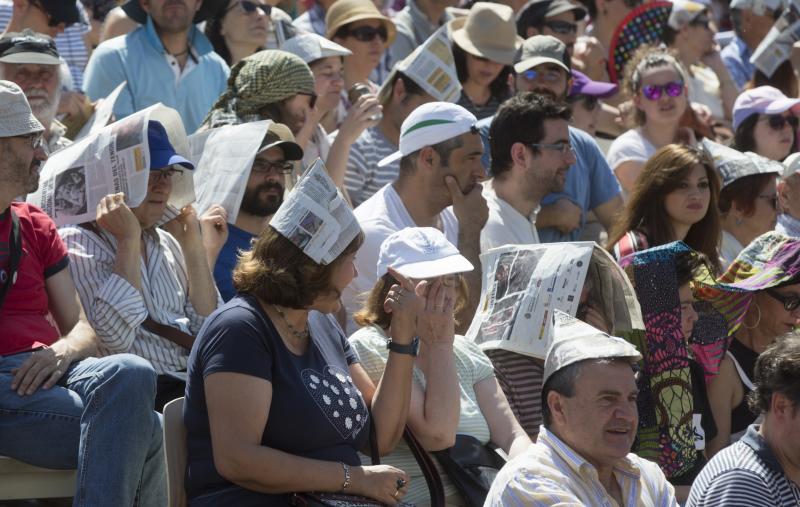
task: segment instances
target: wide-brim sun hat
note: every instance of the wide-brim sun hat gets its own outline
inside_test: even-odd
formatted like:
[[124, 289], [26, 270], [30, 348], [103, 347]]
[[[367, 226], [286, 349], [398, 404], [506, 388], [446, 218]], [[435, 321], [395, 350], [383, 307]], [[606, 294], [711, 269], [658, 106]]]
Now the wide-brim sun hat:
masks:
[[[227, 0], [203, 0], [201, 6], [193, 18], [193, 23], [199, 23], [208, 19], [220, 10], [223, 5], [227, 3]], [[140, 0], [129, 0], [121, 6], [121, 7], [128, 17], [140, 24], [146, 24], [147, 20], [148, 14], [141, 5]], [[66, 0], [58, 0], [61, 1], [66, 3]]]
[[469, 54], [507, 65], [513, 65], [518, 51], [522, 45], [523, 39], [517, 35], [514, 10], [505, 5], [486, 2], [476, 2], [470, 10], [467, 16], [454, 19], [448, 25], [452, 41]]
[[735, 131], [748, 117], [754, 114], [781, 114], [787, 111], [800, 112], [800, 98], [790, 98], [785, 95], [778, 89], [771, 86], [761, 86], [743, 92], [736, 98], [733, 109], [733, 127]]
[[0, 80], [0, 102], [3, 106], [0, 110], [0, 138], [5, 137], [12, 137], [44, 131], [44, 127], [36, 118], [33, 114], [27, 99], [24, 93], [16, 83], [4, 80]]
[[325, 17], [326, 29], [326, 37], [332, 40], [337, 31], [342, 27], [353, 22], [365, 20], [378, 20], [386, 27], [387, 35], [387, 46], [391, 45], [395, 39], [396, 35], [396, 27], [393, 21], [389, 18], [383, 15], [376, 7], [372, 0], [337, 0], [328, 10]]
[[471, 271], [475, 268], [442, 233], [437, 229], [429, 227], [416, 227], [403, 229], [394, 233], [385, 239], [381, 245], [377, 265], [377, 277], [380, 278], [387, 273], [390, 267], [405, 277], [419, 280]]

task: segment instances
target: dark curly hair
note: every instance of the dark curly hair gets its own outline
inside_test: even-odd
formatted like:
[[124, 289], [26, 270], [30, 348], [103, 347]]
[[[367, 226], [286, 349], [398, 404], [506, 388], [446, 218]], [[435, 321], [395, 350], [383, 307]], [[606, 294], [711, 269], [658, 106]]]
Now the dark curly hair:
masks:
[[778, 339], [757, 358], [754, 371], [754, 381], [755, 389], [748, 394], [748, 403], [751, 410], [756, 413], [767, 413], [771, 407], [773, 394], [780, 393], [787, 397], [792, 403], [795, 411], [800, 407], [800, 335], [793, 332]]

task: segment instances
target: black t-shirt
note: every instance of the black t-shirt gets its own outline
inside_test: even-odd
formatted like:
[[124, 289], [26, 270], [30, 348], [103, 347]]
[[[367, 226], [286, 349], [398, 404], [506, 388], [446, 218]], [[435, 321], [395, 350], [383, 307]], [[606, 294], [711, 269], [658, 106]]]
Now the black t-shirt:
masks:
[[[304, 356], [297, 356], [288, 350], [269, 318], [255, 298], [246, 295], [235, 297], [207, 319], [190, 354], [184, 411], [188, 452], [186, 490], [190, 499], [198, 495], [219, 492], [214, 498], [215, 505], [232, 504], [233, 498], [246, 493], [220, 476], [214, 466], [203, 379], [214, 372], [233, 372], [254, 376], [271, 382], [273, 392], [266, 426], [261, 441], [262, 445], [300, 456], [329, 461], [339, 461], [356, 466], [361, 464], [356, 451], [365, 447], [369, 437], [367, 408], [349, 373], [349, 365], [359, 361], [341, 330], [331, 316], [311, 311], [309, 315], [310, 345]], [[260, 495], [259, 505], [285, 505], [285, 495]]]

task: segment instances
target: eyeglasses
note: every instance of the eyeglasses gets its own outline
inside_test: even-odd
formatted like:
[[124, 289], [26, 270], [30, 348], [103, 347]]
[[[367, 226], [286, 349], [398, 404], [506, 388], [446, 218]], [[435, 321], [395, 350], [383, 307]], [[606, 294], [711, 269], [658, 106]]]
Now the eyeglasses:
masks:
[[548, 27], [554, 32], [561, 35], [576, 34], [578, 28], [577, 24], [562, 20], [553, 20], [549, 21], [545, 21], [544, 26]]
[[318, 98], [317, 94], [314, 92], [298, 92], [297, 95], [302, 95], [310, 97], [309, 109], [313, 109], [314, 108]]
[[781, 294], [776, 291], [771, 289], [766, 289], [765, 293], [783, 304], [784, 310], [788, 312], [792, 312], [800, 307], [800, 296], [794, 295], [785, 295]]
[[674, 81], [661, 85], [648, 85], [642, 87], [642, 94], [649, 100], [654, 101], [660, 99], [664, 93], [671, 97], [678, 97], [683, 93], [684, 87], [684, 81]]
[[294, 167], [292, 162], [286, 161], [271, 161], [260, 159], [255, 159], [250, 172], [260, 175], [266, 175], [271, 173], [284, 175], [292, 172]]
[[543, 143], [535, 143], [527, 145], [532, 148], [542, 148], [558, 152], [563, 156], [574, 153], [573, 149], [570, 143], [566, 142], [562, 142], [558, 143], [549, 144]]
[[533, 81], [537, 80], [541, 76], [545, 82], [556, 82], [561, 79], [562, 75], [562, 71], [554, 69], [550, 69], [543, 71], [538, 71], [531, 69], [522, 72], [526, 80]]
[[388, 39], [388, 33], [385, 26], [381, 25], [380, 27], [376, 28], [369, 26], [364, 26], [352, 29], [344, 29], [342, 37], [351, 36], [357, 40], [363, 42], [371, 42], [378, 36], [385, 44]]
[[777, 210], [778, 206], [778, 196], [776, 195], [760, 195], [756, 198], [767, 200], [771, 206], [774, 210]]
[[768, 121], [769, 127], [774, 130], [779, 131], [783, 129], [788, 122], [794, 130], [798, 127], [798, 118], [794, 116], [772, 115], [766, 115], [758, 120], [764, 120]]
[[155, 184], [163, 180], [171, 180], [174, 175], [181, 171], [172, 167], [168, 167], [160, 170], [151, 170], [149, 177], [149, 184]]
[[72, 22], [68, 23], [56, 18], [57, 17], [52, 16], [50, 12], [37, 0], [32, 0], [31, 3], [34, 7], [38, 8], [42, 13], [44, 13], [48, 20], [48, 27], [57, 27], [63, 24], [65, 28], [72, 26], [74, 23]]
[[231, 6], [226, 9], [224, 13], [227, 13], [238, 6], [244, 14], [250, 14], [254, 12], [258, 9], [262, 11], [265, 16], [271, 16], [272, 5], [268, 4], [257, 3], [252, 1], [246, 0], [242, 0], [237, 3]]
[[23, 134], [25, 135], [10, 136], [12, 137], [28, 139], [29, 142], [32, 149], [35, 150], [43, 146], [43, 133], [37, 132], [38, 133]]

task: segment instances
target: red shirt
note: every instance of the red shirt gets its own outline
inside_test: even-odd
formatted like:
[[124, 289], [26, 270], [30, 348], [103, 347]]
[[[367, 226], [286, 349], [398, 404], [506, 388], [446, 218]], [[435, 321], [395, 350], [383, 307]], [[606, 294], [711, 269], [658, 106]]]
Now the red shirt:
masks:
[[[68, 251], [58, 233], [55, 225], [49, 216], [40, 209], [27, 203], [13, 202], [11, 206], [19, 219], [23, 253], [19, 262], [16, 282], [11, 288], [0, 311], [0, 356], [24, 351], [43, 345], [50, 345], [59, 339], [60, 333], [50, 314], [45, 282], [46, 278], [59, 272], [68, 266]], [[10, 214], [6, 212], [0, 215], [0, 268], [8, 270], [10, 261], [10, 243], [11, 221]]]

